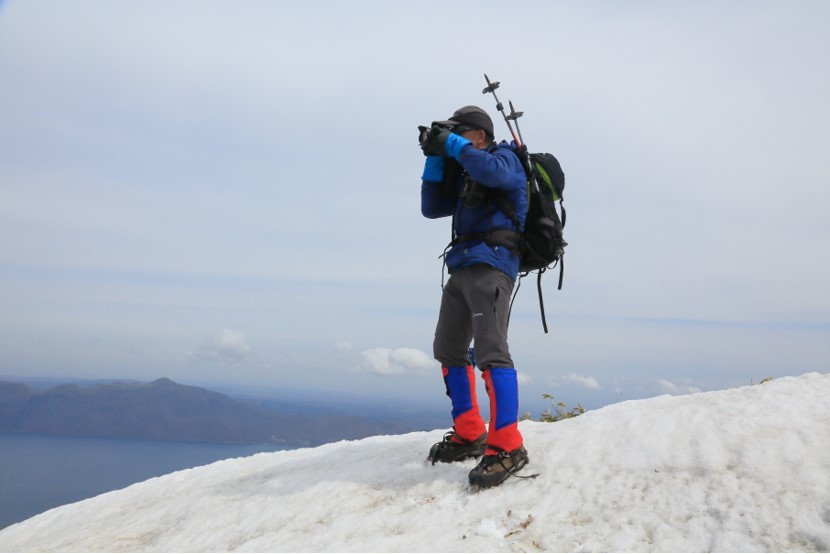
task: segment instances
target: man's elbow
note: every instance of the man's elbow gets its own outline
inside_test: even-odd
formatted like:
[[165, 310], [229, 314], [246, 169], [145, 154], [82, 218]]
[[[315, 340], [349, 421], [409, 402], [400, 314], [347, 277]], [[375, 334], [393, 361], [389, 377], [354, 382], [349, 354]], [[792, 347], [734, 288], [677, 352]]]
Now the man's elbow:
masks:
[[436, 219], [443, 216], [435, 208], [430, 206], [422, 205], [421, 210], [422, 215], [426, 218], [431, 219]]

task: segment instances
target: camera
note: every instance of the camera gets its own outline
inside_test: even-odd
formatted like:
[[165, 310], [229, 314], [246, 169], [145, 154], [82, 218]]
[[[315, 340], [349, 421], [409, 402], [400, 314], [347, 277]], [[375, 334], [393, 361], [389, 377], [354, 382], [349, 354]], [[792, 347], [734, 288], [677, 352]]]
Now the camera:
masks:
[[421, 147], [425, 147], [431, 137], [431, 128], [424, 126], [419, 126], [419, 136], [418, 140]]
[[425, 126], [419, 126], [419, 143], [422, 149], [425, 148], [432, 138], [434, 136], [438, 134], [445, 129], [452, 131], [454, 127], [450, 126], [433, 125], [429, 127]]

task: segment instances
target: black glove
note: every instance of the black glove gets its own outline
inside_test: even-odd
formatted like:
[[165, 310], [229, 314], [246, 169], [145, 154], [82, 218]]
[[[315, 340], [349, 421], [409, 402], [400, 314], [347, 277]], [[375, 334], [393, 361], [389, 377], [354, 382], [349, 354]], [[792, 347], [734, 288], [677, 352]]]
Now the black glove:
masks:
[[447, 140], [451, 133], [450, 129], [436, 125], [429, 128], [419, 126], [420, 135], [419, 140], [422, 150], [425, 156], [446, 156], [445, 145]]

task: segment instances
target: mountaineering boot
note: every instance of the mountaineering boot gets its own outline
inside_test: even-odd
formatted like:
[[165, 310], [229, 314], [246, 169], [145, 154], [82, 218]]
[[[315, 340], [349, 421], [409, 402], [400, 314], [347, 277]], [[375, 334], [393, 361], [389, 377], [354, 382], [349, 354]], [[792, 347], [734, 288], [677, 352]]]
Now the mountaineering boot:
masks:
[[529, 462], [528, 454], [524, 447], [520, 447], [510, 452], [498, 451], [488, 448], [479, 463], [469, 474], [469, 484], [474, 489], [489, 488], [501, 484], [511, 475], [524, 478], [537, 477], [534, 475], [525, 477], [514, 475]]
[[447, 396], [451, 399], [452, 409], [453, 428], [458, 437], [464, 441], [474, 441], [487, 431], [483, 420], [480, 415], [476, 392], [475, 367], [471, 364], [466, 366], [458, 366], [442, 367], [443, 378], [445, 383]]
[[430, 450], [427, 461], [431, 461], [433, 465], [438, 461], [448, 463], [462, 460], [468, 458], [481, 456], [485, 452], [487, 433], [483, 434], [473, 441], [466, 440], [457, 435], [454, 430], [445, 434], [442, 441], [433, 445]]
[[453, 430], [445, 434], [442, 441], [433, 445], [430, 450], [428, 458], [434, 465], [436, 461], [447, 463], [483, 455], [486, 444], [487, 434], [484, 422], [480, 415], [476, 392], [475, 369], [471, 363], [465, 366], [454, 366], [442, 367], [443, 378], [446, 386], [446, 394], [451, 399], [452, 407]]

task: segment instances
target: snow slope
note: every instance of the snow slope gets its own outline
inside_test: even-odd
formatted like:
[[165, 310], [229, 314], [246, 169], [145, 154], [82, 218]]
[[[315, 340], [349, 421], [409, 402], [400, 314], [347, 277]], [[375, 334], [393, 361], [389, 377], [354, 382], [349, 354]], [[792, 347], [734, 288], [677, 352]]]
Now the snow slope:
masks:
[[541, 472], [535, 480], [511, 479], [499, 488], [471, 493], [465, 479], [474, 462], [431, 466], [424, 462], [425, 453], [441, 432], [378, 437], [302, 450], [262, 454], [178, 472], [50, 511], [0, 531], [0, 551], [638, 551], [829, 551], [830, 539], [830, 374], [810, 374], [732, 390], [620, 403], [557, 423], [521, 423], [532, 462], [523, 472]]

